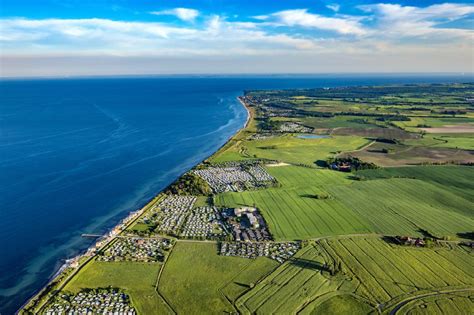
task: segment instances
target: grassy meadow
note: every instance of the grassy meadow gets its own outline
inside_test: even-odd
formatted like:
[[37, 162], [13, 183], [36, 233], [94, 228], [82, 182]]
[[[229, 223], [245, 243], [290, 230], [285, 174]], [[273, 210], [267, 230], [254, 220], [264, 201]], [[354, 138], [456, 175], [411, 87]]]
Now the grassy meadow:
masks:
[[100, 262], [94, 260], [83, 268], [66, 286], [63, 290], [75, 293], [87, 288], [96, 288], [115, 287], [123, 289], [130, 297], [133, 305], [140, 314], [153, 314], [156, 312], [163, 314], [171, 314], [170, 310], [155, 289], [156, 282], [162, 264], [154, 263], [126, 262]]
[[248, 191], [238, 193], [230, 192], [217, 195], [215, 202], [218, 206], [236, 207], [244, 205], [254, 205], [262, 211], [273, 235], [276, 240], [294, 240], [341, 234], [368, 233], [372, 232], [369, 222], [363, 219], [359, 215], [336, 198], [330, 196], [326, 199], [317, 199], [313, 197], [318, 194], [327, 194], [330, 185], [348, 185], [352, 182], [346, 179], [347, 174], [325, 170], [319, 170], [305, 167], [293, 166], [282, 166], [280, 167], [268, 167], [268, 171], [280, 182], [281, 187], [262, 190]]
[[216, 242], [202, 243], [180, 241], [176, 245], [165, 266], [159, 284], [159, 291], [171, 305], [175, 312], [182, 314], [219, 314], [225, 312], [235, 312], [234, 306], [229, 301], [239, 295], [249, 287], [250, 283], [258, 280], [258, 275], [264, 275], [273, 269], [276, 263], [267, 259], [250, 260], [238, 257], [218, 256]]
[[[294, 258], [283, 264], [251, 290], [238, 299], [236, 305], [242, 314], [288, 314], [292, 313], [311, 314], [367, 314], [372, 312], [376, 305], [381, 305], [380, 309], [387, 312], [410, 297], [413, 292], [437, 292], [434, 290], [469, 290], [474, 283], [472, 268], [469, 263], [472, 258], [472, 253], [465, 249], [455, 245], [434, 249], [405, 248], [390, 244], [377, 237], [354, 237], [350, 238], [321, 240], [314, 245], [309, 245], [301, 250]], [[473, 302], [455, 295], [464, 301], [458, 305], [460, 313], [468, 312]], [[336, 261], [341, 262], [342, 270], [332, 275], [327, 268]]]

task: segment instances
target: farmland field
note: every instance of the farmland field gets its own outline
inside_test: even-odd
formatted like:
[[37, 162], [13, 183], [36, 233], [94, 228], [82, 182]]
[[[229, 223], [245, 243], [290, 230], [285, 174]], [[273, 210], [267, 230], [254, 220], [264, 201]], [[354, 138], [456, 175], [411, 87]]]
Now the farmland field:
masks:
[[278, 167], [268, 168], [269, 172], [281, 183], [282, 187], [236, 193], [225, 193], [217, 195], [215, 204], [230, 207], [235, 207], [245, 205], [255, 205], [263, 212], [275, 240], [289, 240], [309, 238], [331, 235], [361, 233], [368, 233], [372, 231], [369, 222], [363, 219], [356, 213], [336, 198], [320, 199], [313, 198], [314, 194], [325, 194], [331, 184], [339, 184], [346, 185], [351, 182], [346, 179], [346, 174], [324, 170], [317, 170], [309, 168], [293, 166]]
[[248, 267], [253, 274], [253, 281], [258, 280], [258, 274], [262, 275], [274, 269], [274, 263], [264, 259], [255, 265], [256, 261], [237, 257], [217, 256], [217, 245], [213, 242], [205, 243], [182, 242], [177, 243], [165, 266], [159, 285], [159, 291], [171, 305], [175, 312], [186, 314], [193, 313], [204, 314], [214, 314], [234, 311], [233, 305], [228, 302], [223, 292], [232, 297], [243, 292], [232, 286], [235, 277], [241, 281], [244, 286], [249, 281], [245, 271]]
[[170, 313], [170, 311], [155, 289], [157, 279], [161, 264], [155, 263], [123, 262], [105, 262], [93, 261], [84, 267], [72, 281], [68, 283], [64, 290], [75, 293], [83, 289], [90, 288], [103, 288], [111, 286], [123, 289], [130, 297], [133, 305], [140, 314], [151, 314], [157, 311], [164, 314]]
[[[351, 155], [380, 166], [394, 166], [413, 165], [427, 163], [470, 163], [474, 162], [474, 152], [465, 150], [446, 147], [424, 146], [382, 143], [376, 142], [362, 150], [355, 152], [349, 152], [342, 154], [343, 156]], [[383, 152], [383, 150], [387, 150], [387, 152]]]
[[[288, 240], [342, 234], [375, 233], [419, 235], [420, 228], [438, 236], [454, 236], [458, 233], [470, 231], [474, 223], [470, 199], [464, 198], [471, 192], [462, 188], [456, 189], [448, 183], [446, 190], [439, 181], [443, 178], [442, 167], [438, 177], [438, 182], [407, 178], [397, 178], [366, 181], [350, 181], [347, 174], [326, 170], [315, 170], [308, 168], [294, 166], [268, 167], [269, 172], [280, 182], [281, 187], [262, 190], [219, 194], [216, 198], [216, 204], [231, 207], [246, 205], [255, 205], [262, 210], [276, 240]], [[310, 197], [316, 194], [328, 194], [330, 198], [321, 200]], [[377, 174], [378, 170], [363, 171], [361, 174]], [[462, 177], [456, 177], [462, 169], [451, 177], [462, 181]], [[436, 171], [432, 176], [436, 181]], [[409, 174], [411, 169], [405, 168]]]
[[444, 190], [450, 191], [463, 197], [471, 202], [474, 202], [474, 181], [470, 180], [474, 177], [474, 168], [466, 166], [418, 166], [416, 167], [403, 167], [385, 168], [373, 170], [366, 170], [358, 171], [357, 174], [367, 179], [372, 179], [403, 178], [408, 178], [421, 180], [436, 184]]
[[462, 292], [464, 291], [458, 292], [449, 292], [433, 296], [429, 296], [424, 298], [416, 299], [404, 305], [398, 310], [397, 314], [461, 314], [465, 313], [468, 314], [470, 310], [474, 309], [474, 302], [472, 299], [472, 291]]
[[443, 247], [438, 249], [401, 247], [397, 245], [392, 245], [378, 238], [351, 238], [338, 240], [321, 240], [321, 246], [335, 257], [339, 258], [343, 263], [343, 268], [348, 273], [352, 274], [360, 281], [361, 285], [355, 292], [375, 303], [386, 303], [393, 299], [411, 295], [413, 291], [422, 290], [445, 289], [450, 287], [455, 288], [462, 288], [472, 286], [474, 282], [472, 275], [473, 268], [469, 262], [473, 257], [470, 251], [455, 245]]
[[318, 160], [325, 160], [336, 153], [335, 151], [346, 151], [355, 150], [370, 142], [362, 137], [344, 136], [335, 136], [330, 138], [318, 139], [300, 139], [290, 135], [263, 140], [253, 141], [248, 141], [245, 145], [245, 149], [248, 155], [252, 157], [263, 158], [290, 163], [299, 163], [309, 165], [313, 165]]
[[425, 134], [422, 139], [415, 140], [411, 139], [404, 142], [405, 144], [412, 145], [424, 145], [434, 147], [458, 148], [468, 150], [474, 150], [474, 134], [465, 134], [461, 133], [459, 134]]
[[[273, 313], [286, 314], [294, 313], [305, 305], [318, 297], [336, 290], [344, 282], [344, 278], [336, 277], [330, 277], [324, 270], [323, 266], [325, 262], [323, 254], [313, 246], [309, 246], [304, 248], [290, 261], [282, 265], [266, 278], [238, 300], [236, 304], [240, 312], [246, 314], [269, 314]], [[352, 289], [354, 291], [357, 285], [354, 283]]]
[[411, 117], [411, 120], [406, 122], [405, 121], [401, 122], [396, 122], [396, 125], [406, 130], [411, 131], [415, 131], [419, 130], [418, 125], [426, 125], [432, 127], [442, 127], [447, 125], [468, 124], [474, 124], [474, 119], [469, 117], [451, 117], [453, 118], [445, 117], [439, 117], [441, 118], [433, 117]]
[[[437, 290], [465, 290], [474, 284], [473, 270], [469, 263], [473, 254], [457, 246], [448, 246], [437, 249], [421, 249], [407, 248], [389, 244], [376, 237], [361, 238], [356, 237], [334, 240], [323, 240], [316, 244], [305, 247], [291, 260], [281, 266], [237, 301], [237, 307], [243, 314], [252, 313], [260, 314], [277, 313], [285, 314], [299, 312], [303, 314], [326, 314], [330, 313], [345, 314], [368, 314], [376, 305], [381, 304], [383, 310], [388, 310], [418, 292], [425, 293]], [[335, 261], [342, 261], [342, 271], [334, 275], [330, 275], [327, 268]], [[450, 296], [466, 300], [459, 305], [461, 313], [469, 310], [471, 301], [460, 295]]]
[[428, 231], [434, 235], [441, 236], [452, 236], [459, 232], [466, 232], [471, 230], [474, 225], [474, 219], [472, 213], [472, 203], [462, 197], [431, 183], [413, 179], [394, 178], [390, 179], [355, 182], [349, 186], [333, 186], [328, 189], [330, 194], [371, 223], [371, 227], [377, 232], [391, 235], [398, 234], [409, 235], [418, 233], [420, 229]]

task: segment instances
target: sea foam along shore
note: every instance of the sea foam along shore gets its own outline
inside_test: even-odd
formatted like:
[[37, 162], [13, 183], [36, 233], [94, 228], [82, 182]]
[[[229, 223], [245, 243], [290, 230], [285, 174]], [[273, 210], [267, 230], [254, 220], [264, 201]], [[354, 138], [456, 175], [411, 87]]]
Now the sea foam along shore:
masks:
[[[33, 301], [41, 295], [65, 272], [70, 268], [74, 270], [66, 278], [61, 281], [59, 287], [55, 289], [58, 292], [89, 262], [95, 257], [95, 254], [112, 242], [120, 233], [132, 225], [140, 216], [160, 199], [158, 196], [170, 186], [167, 186], [159, 192], [141, 208], [138, 210], [130, 212], [128, 216], [123, 219], [116, 225], [99, 238], [97, 241], [83, 252], [72, 258], [66, 259], [64, 264], [59, 269], [48, 281], [48, 283], [25, 302], [16, 313], [17, 314], [26, 307], [30, 306]], [[210, 155], [195, 165], [193, 166], [195, 167], [218, 152], [244, 129], [247, 128], [252, 116], [251, 112], [242, 97], [238, 96], [237, 99], [247, 112], [247, 116], [245, 124], [226, 140], [226, 142]], [[185, 173], [190, 170], [187, 170], [181, 174], [177, 178], [181, 177]], [[47, 301], [39, 307], [41, 308], [46, 305]]]

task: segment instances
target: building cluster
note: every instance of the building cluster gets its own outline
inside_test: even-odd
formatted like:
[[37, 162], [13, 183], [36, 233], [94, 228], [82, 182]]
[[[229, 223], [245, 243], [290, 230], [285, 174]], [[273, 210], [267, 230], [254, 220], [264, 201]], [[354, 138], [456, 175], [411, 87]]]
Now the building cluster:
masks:
[[264, 140], [273, 138], [277, 135], [276, 134], [269, 132], [260, 132], [258, 133], [253, 133], [247, 138], [250, 140]]
[[55, 296], [54, 300], [45, 310], [44, 314], [51, 315], [74, 314], [99, 314], [134, 315], [137, 313], [131, 304], [128, 296], [116, 289], [97, 289], [84, 292], [80, 292], [76, 294], [69, 294], [67, 293]]
[[149, 215], [146, 216], [142, 219], [144, 223], [152, 222], [157, 224], [156, 230], [168, 234], [176, 234], [184, 222], [189, 212], [192, 208], [196, 200], [195, 196], [189, 196], [169, 195], [152, 210]]
[[237, 256], [247, 258], [268, 257], [282, 263], [294, 255], [300, 248], [300, 243], [296, 242], [284, 242], [280, 243], [272, 242], [220, 242], [219, 254], [225, 256]]
[[204, 206], [206, 207], [199, 207], [192, 210], [187, 218], [180, 235], [184, 237], [191, 238], [214, 238], [221, 237], [225, 235], [225, 223], [223, 220], [217, 207]]
[[424, 247], [425, 245], [425, 241], [422, 239], [418, 237], [400, 236], [396, 236], [395, 238], [398, 243], [402, 245], [409, 246]]
[[239, 241], [264, 241], [271, 240], [271, 235], [263, 218], [259, 211], [254, 207], [239, 207], [241, 208], [227, 209], [222, 212], [223, 217], [226, 221], [232, 233], [234, 240]]
[[281, 124], [279, 129], [281, 132], [296, 133], [309, 133], [313, 132], [313, 128], [308, 127], [296, 122], [285, 122]]
[[167, 251], [171, 248], [172, 244], [170, 240], [165, 238], [137, 238], [121, 237], [112, 243], [104, 252], [97, 256], [97, 260], [102, 261], [135, 261], [146, 262], [163, 261], [165, 255], [165, 251]]
[[261, 112], [261, 116], [266, 117], [291, 117], [295, 116], [295, 113], [293, 109], [274, 107], [276, 106], [271, 106], [271, 104], [264, 104], [271, 100], [267, 99], [263, 99], [263, 100], [259, 102], [256, 104]]
[[233, 191], [237, 192], [245, 190], [254, 189], [268, 186], [268, 182], [274, 182], [275, 180], [263, 167], [257, 164], [253, 165], [243, 164], [238, 164], [234, 166], [215, 166], [204, 169], [195, 170], [194, 173], [202, 178], [210, 185], [214, 192], [219, 193], [229, 191]]

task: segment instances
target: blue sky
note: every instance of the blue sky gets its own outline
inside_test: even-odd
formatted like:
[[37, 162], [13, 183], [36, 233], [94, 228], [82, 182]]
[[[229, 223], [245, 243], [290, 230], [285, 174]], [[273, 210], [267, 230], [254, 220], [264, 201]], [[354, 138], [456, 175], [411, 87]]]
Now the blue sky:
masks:
[[2, 76], [190, 73], [317, 73], [340, 72], [474, 72], [474, 4], [470, 1], [357, 1], [353, 0], [339, 1], [301, 0], [285, 1], [242, 0], [238, 1], [224, 0], [193, 1], [123, 0], [108, 1], [76, 0], [23, 1], [0, 0], [0, 52]]

